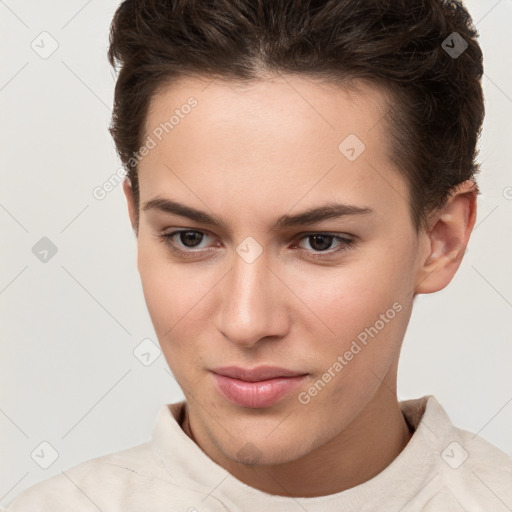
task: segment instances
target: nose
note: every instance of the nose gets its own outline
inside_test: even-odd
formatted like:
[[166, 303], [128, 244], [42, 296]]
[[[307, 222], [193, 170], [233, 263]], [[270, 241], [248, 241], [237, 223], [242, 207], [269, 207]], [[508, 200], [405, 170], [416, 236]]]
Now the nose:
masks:
[[250, 264], [235, 252], [233, 260], [233, 267], [226, 277], [221, 293], [221, 304], [218, 311], [217, 327], [222, 334], [233, 343], [245, 348], [250, 348], [258, 344], [259, 340], [271, 338], [275, 339], [284, 336], [289, 328], [289, 316], [287, 312], [287, 297], [290, 293], [279, 279], [275, 270], [270, 266], [267, 258], [263, 254]]

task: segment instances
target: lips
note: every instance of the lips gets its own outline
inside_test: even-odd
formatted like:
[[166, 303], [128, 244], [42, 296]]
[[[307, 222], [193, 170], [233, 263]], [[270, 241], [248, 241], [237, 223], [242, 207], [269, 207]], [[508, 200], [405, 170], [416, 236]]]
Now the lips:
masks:
[[249, 408], [263, 408], [270, 407], [283, 399], [306, 380], [307, 374], [283, 368], [266, 366], [253, 369], [246, 369], [232, 366], [230, 367], [216, 368], [212, 373], [217, 390], [229, 401], [236, 405]]
[[305, 372], [295, 371], [283, 368], [270, 366], [262, 366], [252, 369], [248, 369], [235, 366], [231, 366], [227, 367], [222, 367], [211, 370], [216, 374], [247, 382], [255, 382], [264, 381], [277, 378], [302, 376], [308, 374]]

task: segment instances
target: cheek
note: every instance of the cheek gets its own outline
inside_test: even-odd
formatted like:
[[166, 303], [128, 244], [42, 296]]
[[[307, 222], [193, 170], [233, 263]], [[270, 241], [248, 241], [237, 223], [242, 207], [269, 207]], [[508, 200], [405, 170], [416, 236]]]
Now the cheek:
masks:
[[[374, 267], [367, 265], [364, 272], [337, 272], [335, 278], [315, 279], [303, 278], [298, 289], [307, 289], [309, 282], [308, 303], [322, 321], [314, 320], [308, 325], [302, 324], [302, 328], [310, 332], [305, 337], [307, 345], [303, 350], [318, 373], [301, 398], [310, 401], [320, 411], [330, 403], [339, 404], [338, 410], [331, 413], [340, 417], [348, 417], [352, 413], [348, 410], [351, 403], [366, 403], [375, 392], [399, 355], [401, 343], [410, 317], [410, 312], [405, 301], [399, 300], [401, 285], [399, 279], [392, 280], [392, 276], [378, 277], [389, 269], [378, 265]], [[320, 332], [327, 334], [319, 336]]]
[[178, 263], [172, 259], [164, 245], [149, 238], [149, 236], [139, 235], [138, 250], [138, 266], [145, 300], [149, 314], [163, 352], [174, 374], [179, 370], [173, 362], [180, 359], [182, 364], [187, 364], [186, 360], [199, 359], [205, 355], [200, 346], [211, 326], [213, 315], [212, 291], [218, 286], [219, 272], [225, 273], [213, 266], [190, 263]]
[[198, 300], [197, 296], [200, 291], [200, 286], [194, 281], [186, 270], [186, 266], [174, 264], [171, 260], [162, 244], [149, 240], [143, 236], [139, 235], [138, 248], [138, 266], [146, 304], [156, 332], [161, 342], [173, 336], [181, 324], [180, 320], [189, 312]]
[[[349, 259], [337, 268], [306, 267], [306, 271], [294, 273], [294, 289], [315, 315], [311, 315], [303, 307], [302, 328], [313, 334], [305, 337], [310, 342], [305, 350], [320, 371], [326, 371], [342, 356], [343, 370], [337, 374], [341, 377], [334, 380], [338, 383], [343, 381], [346, 390], [346, 378], [349, 374], [348, 386], [366, 380], [376, 380], [370, 369], [377, 375], [383, 375], [398, 353], [408, 322], [410, 297], [408, 297], [410, 277], [412, 270], [410, 259], [411, 254], [405, 246], [394, 245], [394, 249], [376, 246], [367, 249], [360, 257]], [[312, 319], [306, 325], [307, 317]], [[335, 391], [336, 385], [330, 388]]]
[[139, 244], [139, 269], [146, 305], [163, 354], [172, 373], [182, 388], [186, 389], [192, 385], [196, 369], [204, 366], [201, 360], [204, 355], [195, 340], [200, 340], [204, 333], [205, 323], [197, 315], [207, 316], [201, 305], [201, 299], [206, 293], [197, 277], [197, 272], [192, 272], [192, 266], [179, 265], [171, 262], [161, 247], [152, 248]]
[[373, 323], [396, 302], [404, 302], [407, 295], [409, 280], [406, 276], [406, 261], [398, 265], [394, 258], [388, 258], [383, 251], [368, 251], [365, 257], [348, 259], [337, 268], [333, 267], [322, 268], [313, 266], [307, 267], [300, 271], [292, 269], [287, 281], [293, 284], [292, 288], [316, 316], [317, 322], [323, 320], [326, 325], [322, 327], [322, 332], [333, 335], [332, 331], [343, 338], [354, 336], [362, 328]]

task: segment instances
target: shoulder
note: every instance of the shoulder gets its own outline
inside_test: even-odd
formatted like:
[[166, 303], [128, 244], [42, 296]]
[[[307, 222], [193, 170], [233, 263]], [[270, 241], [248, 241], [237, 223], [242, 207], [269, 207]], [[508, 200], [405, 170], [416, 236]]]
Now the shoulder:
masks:
[[493, 510], [498, 510], [499, 500], [512, 507], [512, 458], [498, 448], [479, 436], [459, 428], [454, 428], [454, 440], [446, 446], [441, 455], [444, 462], [443, 469], [443, 477], [452, 489], [460, 494], [485, 496], [488, 500], [489, 505], [493, 503]]
[[451, 510], [464, 510], [470, 512], [478, 510], [512, 511], [512, 457], [478, 435], [455, 426], [442, 406], [432, 394], [419, 398], [400, 403], [406, 420], [416, 430], [410, 442], [416, 464], [430, 466], [429, 479], [423, 483], [417, 499], [428, 505], [421, 510], [429, 511], [446, 510], [449, 503]]
[[452, 431], [453, 435], [441, 453], [442, 461], [440, 475], [446, 489], [467, 510], [483, 509], [496, 511], [507, 510], [512, 506], [512, 458], [498, 448], [479, 436], [465, 430], [454, 427]]
[[[155, 480], [160, 481], [169, 477], [162, 470], [151, 442], [147, 442], [130, 448], [91, 459], [65, 470], [54, 476], [33, 485], [16, 496], [7, 506], [4, 512], [56, 512], [73, 510], [82, 511], [103, 509], [102, 505], [108, 508], [112, 504], [122, 503], [123, 497], [135, 492], [151, 491], [151, 487]], [[168, 485], [173, 485], [169, 480]]]
[[174, 437], [179, 428], [170, 420], [181, 411], [180, 403], [162, 406], [150, 441], [88, 460], [63, 471], [26, 489], [12, 499], [1, 512], [85, 512], [102, 510], [112, 512], [122, 512], [146, 510], [168, 512], [170, 508], [188, 511], [193, 503], [201, 506], [205, 496], [209, 491], [193, 480], [184, 476], [180, 466], [170, 467], [162, 455], [161, 446], [156, 440], [164, 430], [171, 447], [179, 446], [179, 440]]

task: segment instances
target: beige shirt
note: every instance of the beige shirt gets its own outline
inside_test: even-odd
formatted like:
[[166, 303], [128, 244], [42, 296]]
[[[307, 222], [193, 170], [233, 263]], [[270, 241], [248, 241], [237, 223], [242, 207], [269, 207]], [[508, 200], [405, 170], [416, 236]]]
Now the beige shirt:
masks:
[[503, 512], [512, 510], [512, 458], [478, 436], [454, 427], [446, 413], [432, 395], [400, 403], [406, 421], [415, 430], [410, 441], [396, 459], [378, 475], [360, 485], [336, 494], [313, 498], [296, 498], [271, 495], [244, 484], [208, 457], [182, 430], [185, 402], [163, 405], [158, 414], [151, 441], [134, 447], [86, 461], [23, 491], [7, 507], [7, 512], [84, 512], [88, 511], [117, 512], [201, 512], [205, 511], [304, 512], [424, 511], [429, 512]]

